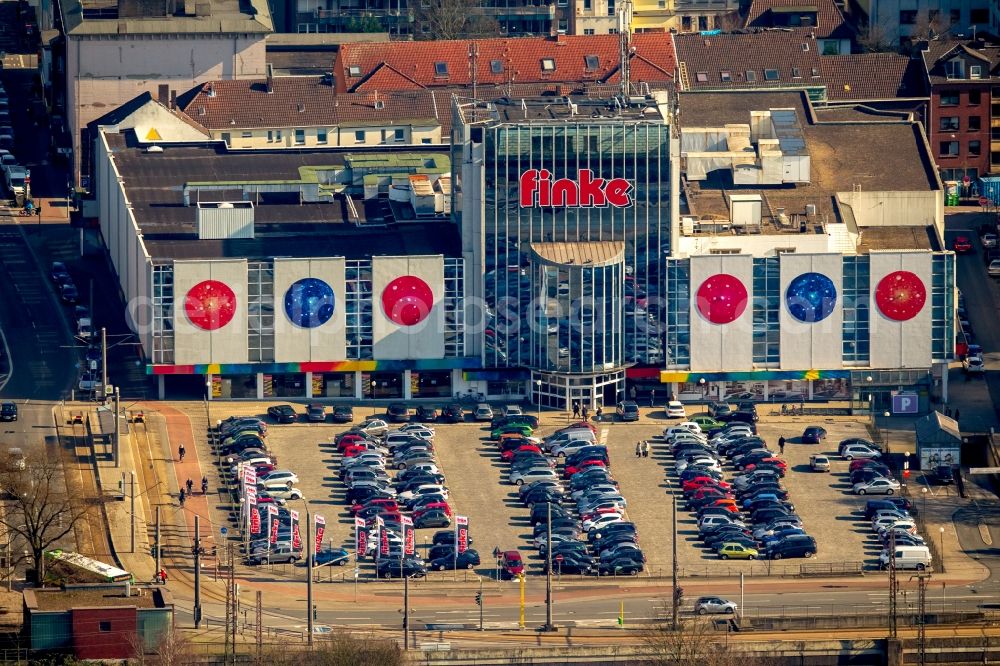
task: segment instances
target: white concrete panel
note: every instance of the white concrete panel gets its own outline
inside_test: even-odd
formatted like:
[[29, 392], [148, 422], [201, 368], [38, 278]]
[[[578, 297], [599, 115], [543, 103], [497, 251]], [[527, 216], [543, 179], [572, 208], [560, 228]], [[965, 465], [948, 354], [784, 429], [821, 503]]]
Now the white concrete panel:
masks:
[[[247, 363], [247, 267], [245, 259], [212, 261], [174, 261], [174, 293], [175, 363], [182, 365], [214, 363]], [[214, 330], [205, 330], [194, 325], [189, 319], [185, 309], [186, 297], [191, 288], [206, 280], [215, 280], [228, 285], [235, 295], [235, 306], [233, 318], [230, 322]]]
[[[373, 283], [373, 355], [375, 359], [444, 358], [443, 256], [414, 256], [409, 257], [374, 257], [372, 261]], [[391, 319], [384, 308], [383, 299], [387, 287], [395, 280], [405, 276], [412, 276], [420, 279], [430, 288], [431, 294], [426, 305], [418, 304], [422, 317], [418, 323], [411, 325], [402, 325]]]
[[[346, 359], [346, 298], [344, 273], [345, 263], [343, 258], [318, 258], [314, 259], [274, 259], [275, 358], [276, 362], [342, 361]], [[288, 317], [285, 302], [286, 293], [296, 281], [309, 277], [317, 278], [327, 283], [334, 292], [334, 311], [332, 317], [324, 323], [311, 328], [299, 326]]]
[[[752, 370], [753, 348], [752, 323], [753, 273], [752, 255], [704, 255], [691, 257], [691, 370], [696, 372]], [[717, 274], [729, 274], [736, 278], [746, 289], [747, 301], [740, 316], [727, 324], [714, 324], [702, 315], [698, 307], [698, 291], [704, 281]]]
[[[927, 368], [931, 366], [932, 352], [932, 309], [931, 302], [932, 280], [932, 254], [928, 251], [912, 252], [871, 252], [870, 257], [870, 352], [871, 366], [875, 368]], [[922, 307], [916, 315], [904, 321], [897, 321], [885, 315], [878, 306], [875, 295], [881, 280], [888, 275], [897, 271], [906, 271], [915, 274], [922, 282], [926, 297]]]
[[[780, 291], [781, 305], [779, 318], [780, 326], [781, 368], [787, 370], [838, 369], [842, 367], [843, 305], [842, 301], [843, 257], [839, 254], [804, 255], [795, 253], [780, 254]], [[788, 288], [793, 279], [807, 273], [817, 273], [830, 279], [836, 290], [836, 299], [829, 314], [819, 322], [810, 323], [801, 321], [792, 315], [788, 307]]]

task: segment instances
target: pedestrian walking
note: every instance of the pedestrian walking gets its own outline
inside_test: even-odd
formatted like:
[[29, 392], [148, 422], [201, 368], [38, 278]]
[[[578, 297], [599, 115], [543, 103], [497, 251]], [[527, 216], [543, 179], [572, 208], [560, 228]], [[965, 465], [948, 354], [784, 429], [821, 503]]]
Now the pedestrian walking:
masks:
[[178, 449], [179, 457], [179, 462], [183, 462], [185, 456], [186, 450], [183, 444], [180, 444]]
[[654, 407], [656, 398], [656, 393], [655, 389], [651, 389], [650, 395], [649, 404], [650, 407]]
[[580, 414], [580, 406], [578, 402], [574, 401], [573, 404], [573, 417], [575, 418], [579, 418]]
[[186, 497], [184, 488], [180, 488], [179, 498], [179, 502], [181, 507], [183, 507], [185, 503]]
[[193, 491], [193, 480], [189, 478], [186, 482], [187, 494], [191, 495]]
[[642, 447], [642, 443], [641, 441], [636, 443], [635, 454], [637, 458], [641, 457]]
[[647, 458], [649, 455], [649, 442], [644, 440], [642, 443], [642, 457]]
[[630, 390], [630, 393], [629, 393], [631, 400], [635, 401], [637, 394], [636, 387], [633, 385]]
[[779, 450], [782, 455], [784, 453], [785, 445], [785, 439], [782, 435], [778, 441]]
[[598, 422], [602, 422], [603, 416], [603, 410], [602, 406], [598, 406], [596, 410], [596, 419]]
[[161, 584], [166, 584], [168, 578], [165, 569], [161, 568], [157, 574], [158, 582]]
[[207, 492], [208, 486], [208, 480], [206, 475], [202, 480], [201, 485], [201, 491], [203, 495], [208, 493]]
[[585, 404], [582, 408], [582, 417], [584, 421], [588, 420], [589, 413], [589, 409]]

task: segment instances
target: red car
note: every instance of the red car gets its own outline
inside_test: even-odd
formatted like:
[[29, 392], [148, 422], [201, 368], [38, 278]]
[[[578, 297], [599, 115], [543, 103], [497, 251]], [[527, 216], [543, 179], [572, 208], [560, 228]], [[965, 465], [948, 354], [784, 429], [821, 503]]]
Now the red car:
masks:
[[973, 247], [969, 238], [964, 236], [957, 236], [953, 242], [953, 250], [957, 253], [967, 253], [972, 251]]
[[356, 514], [362, 510], [374, 506], [382, 506], [387, 508], [388, 510], [397, 512], [399, 511], [399, 507], [395, 499], [387, 498], [376, 498], [368, 501], [363, 504], [355, 504], [350, 507], [351, 512]]
[[347, 434], [337, 439], [337, 447], [338, 451], [343, 451], [347, 446], [364, 441], [363, 437], [357, 434]]
[[700, 500], [709, 496], [718, 497], [733, 497], [733, 494], [720, 488], [718, 488], [711, 486], [703, 486], [695, 491], [690, 498], [692, 500]]
[[508, 449], [501, 452], [501, 459], [504, 461], [511, 461], [516, 453], [527, 451], [541, 453], [539, 447], [533, 444], [524, 444], [515, 449]]
[[591, 520], [602, 514], [621, 514], [623, 509], [612, 507], [607, 507], [605, 508], [601, 508], [580, 516], [581, 521]]
[[884, 466], [884, 463], [878, 460], [872, 459], [855, 459], [850, 462], [849, 468], [849, 472], [853, 473], [855, 470], [871, 467], [879, 467]]
[[585, 421], [577, 421], [556, 431], [557, 433], [570, 430], [577, 429], [587, 428], [591, 430], [596, 435], [597, 430], [594, 425]]
[[739, 513], [740, 511], [733, 498], [719, 498], [701, 508], [714, 507], [718, 507], [726, 509], [731, 513]]
[[575, 465], [568, 465], [565, 467], [564, 474], [566, 478], [568, 478], [579, 472], [592, 467], [607, 467], [606, 463], [602, 460], [593, 459], [595, 460], [585, 460]]
[[682, 488], [683, 492], [695, 491], [704, 486], [716, 487], [725, 490], [729, 490], [731, 486], [726, 481], [717, 480], [712, 477], [705, 476], [701, 476], [684, 482]]
[[368, 447], [363, 444], [351, 444], [344, 448], [343, 453], [344, 457], [348, 458], [356, 456], [369, 450]]
[[524, 566], [521, 554], [517, 551], [504, 551], [497, 556], [500, 563], [502, 577], [509, 579], [515, 578], [524, 572]]
[[415, 520], [427, 512], [433, 510], [443, 510], [450, 518], [453, 514], [450, 505], [446, 502], [431, 502], [413, 511], [412, 518]]
[[781, 472], [782, 477], [787, 470], [787, 464], [784, 460], [774, 457], [766, 458], [760, 460], [755, 463], [748, 464], [745, 468], [745, 472], [751, 472], [759, 465], [770, 466], [777, 467]]

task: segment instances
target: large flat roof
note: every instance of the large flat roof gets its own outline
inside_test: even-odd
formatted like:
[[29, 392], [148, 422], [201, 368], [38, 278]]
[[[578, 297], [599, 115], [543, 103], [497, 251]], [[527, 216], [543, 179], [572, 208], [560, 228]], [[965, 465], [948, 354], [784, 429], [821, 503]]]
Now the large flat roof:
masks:
[[[816, 205], [817, 219], [807, 221], [808, 232], [822, 233], [822, 222], [840, 222], [836, 193], [853, 191], [858, 186], [863, 191], [930, 191], [938, 188], [934, 164], [927, 151], [919, 124], [898, 118], [879, 117], [876, 121], [861, 120], [860, 114], [851, 121], [821, 122], [804, 91], [728, 91], [724, 92], [683, 92], [679, 99], [681, 128], [720, 128], [730, 124], [749, 124], [751, 112], [782, 108], [794, 110], [804, 136], [810, 160], [810, 182], [804, 183], [751, 187], [733, 185], [731, 172], [714, 170], [705, 181], [688, 183], [686, 212], [697, 217], [730, 219], [729, 194], [759, 194], [766, 203], [764, 214], [782, 207], [789, 216], [804, 213], [808, 204]], [[760, 229], [760, 233], [799, 233], [799, 229], [765, 222]]]
[[[323, 203], [301, 203], [293, 193], [262, 193], [254, 211], [256, 237], [252, 239], [210, 240], [197, 239], [197, 201], [241, 201], [245, 187], [253, 183], [303, 182], [322, 169], [346, 168], [348, 161], [359, 164], [363, 162], [410, 165], [438, 159], [443, 165], [448, 160], [448, 148], [427, 147], [418, 151], [365, 151], [336, 149], [292, 151], [229, 151], [220, 142], [192, 145], [162, 144], [163, 152], [149, 153], [129, 133], [104, 133], [150, 256], [161, 259], [240, 257], [259, 258], [278, 256], [342, 256], [353, 258], [399, 253], [461, 255], [457, 226], [446, 220], [397, 221], [384, 199], [352, 199], [350, 206], [342, 192], [327, 198]], [[190, 205], [185, 205], [184, 192], [187, 184]]]
[[268, 34], [274, 31], [268, 0], [198, 0], [194, 3], [180, 2], [181, 8], [193, 7], [194, 14], [168, 13], [171, 3], [154, 0], [62, 0], [61, 5], [64, 31], [70, 36], [117, 36], [127, 38], [133, 35], [220, 34]]

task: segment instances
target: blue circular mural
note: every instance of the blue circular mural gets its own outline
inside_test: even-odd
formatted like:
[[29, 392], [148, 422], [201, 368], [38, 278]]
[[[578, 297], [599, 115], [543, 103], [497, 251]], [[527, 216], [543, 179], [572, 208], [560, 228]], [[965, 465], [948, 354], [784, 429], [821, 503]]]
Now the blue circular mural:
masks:
[[795, 277], [789, 284], [786, 293], [786, 304], [790, 314], [796, 319], [805, 323], [815, 323], [823, 320], [833, 312], [837, 298], [837, 290], [831, 279], [825, 275], [814, 272], [808, 272]]
[[301, 279], [292, 284], [285, 293], [284, 304], [286, 314], [290, 321], [297, 326], [304, 328], [314, 328], [322, 325], [331, 319], [334, 312], [335, 298], [333, 290], [325, 281], [312, 277]]

